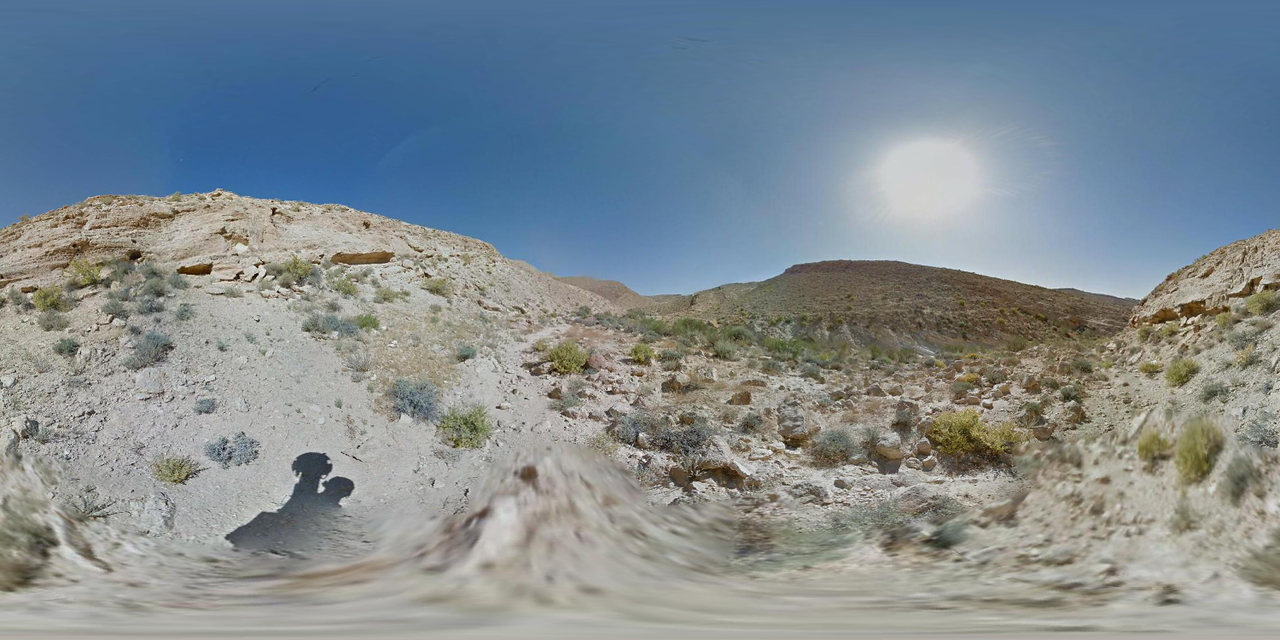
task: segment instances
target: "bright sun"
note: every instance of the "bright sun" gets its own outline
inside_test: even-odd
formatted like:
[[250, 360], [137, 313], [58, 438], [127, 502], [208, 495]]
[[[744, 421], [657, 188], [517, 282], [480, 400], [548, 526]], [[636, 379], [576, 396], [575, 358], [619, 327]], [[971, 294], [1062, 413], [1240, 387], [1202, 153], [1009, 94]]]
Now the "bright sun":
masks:
[[971, 206], [982, 191], [982, 180], [976, 158], [958, 142], [942, 140], [919, 140], [893, 149], [883, 160], [878, 171], [880, 186], [890, 208], [896, 213], [935, 218], [959, 212]]

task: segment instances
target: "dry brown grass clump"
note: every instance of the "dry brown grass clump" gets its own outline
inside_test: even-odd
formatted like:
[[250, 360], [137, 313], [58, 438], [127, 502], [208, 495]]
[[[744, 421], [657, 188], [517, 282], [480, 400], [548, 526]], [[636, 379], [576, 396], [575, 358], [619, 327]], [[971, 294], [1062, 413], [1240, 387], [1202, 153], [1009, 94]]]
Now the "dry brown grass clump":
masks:
[[1178, 436], [1175, 448], [1175, 463], [1181, 480], [1188, 484], [1197, 483], [1205, 479], [1212, 472], [1223, 446], [1223, 433], [1221, 429], [1206, 418], [1196, 418], [1184, 426], [1182, 431]]

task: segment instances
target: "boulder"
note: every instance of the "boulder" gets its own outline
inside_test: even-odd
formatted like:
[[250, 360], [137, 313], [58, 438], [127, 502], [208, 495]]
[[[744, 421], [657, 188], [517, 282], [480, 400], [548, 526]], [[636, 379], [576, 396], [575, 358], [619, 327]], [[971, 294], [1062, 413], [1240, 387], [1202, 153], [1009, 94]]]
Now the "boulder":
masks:
[[902, 445], [901, 437], [895, 431], [887, 430], [880, 434], [874, 445], [876, 454], [888, 460], [898, 460], [903, 458]]
[[189, 264], [177, 266], [177, 273], [184, 275], [202, 276], [209, 275], [213, 272], [214, 263], [210, 262], [197, 263]]
[[816, 424], [806, 416], [804, 411], [798, 406], [791, 405], [778, 408], [778, 434], [788, 446], [800, 446], [807, 442], [821, 430], [820, 426]]
[[728, 401], [728, 405], [738, 405], [736, 406], [750, 405], [752, 400], [752, 396], [750, 391], [742, 390], [732, 395]]

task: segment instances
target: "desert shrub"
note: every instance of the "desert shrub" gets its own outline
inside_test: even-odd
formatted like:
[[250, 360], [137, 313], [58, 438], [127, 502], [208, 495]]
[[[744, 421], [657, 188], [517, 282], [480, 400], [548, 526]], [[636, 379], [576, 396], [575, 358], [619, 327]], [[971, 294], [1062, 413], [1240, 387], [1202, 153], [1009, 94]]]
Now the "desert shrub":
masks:
[[1265, 290], [1256, 293], [1246, 298], [1246, 307], [1251, 314], [1258, 315], [1266, 315], [1280, 309], [1280, 298], [1275, 290]]
[[380, 329], [380, 321], [375, 315], [366, 313], [353, 316], [346, 321], [353, 324], [360, 329], [366, 331]]
[[329, 333], [336, 332], [341, 324], [341, 320], [336, 315], [330, 314], [323, 314], [312, 313], [305, 318], [301, 327], [304, 332], [311, 333]]
[[466, 345], [459, 347], [455, 354], [455, 357], [458, 362], [464, 362], [476, 357], [477, 353], [476, 347], [469, 345]]
[[432, 278], [423, 282], [422, 288], [434, 295], [446, 298], [451, 298], [455, 292], [455, 288], [452, 281], [442, 278]]
[[1229, 345], [1235, 349], [1242, 349], [1253, 344], [1253, 337], [1249, 332], [1237, 330], [1238, 331], [1232, 331], [1226, 335], [1226, 339]]
[[1215, 316], [1215, 323], [1218, 328], [1224, 330], [1228, 329], [1237, 323], [1239, 321], [1232, 312], [1229, 311], [1220, 313]]
[[1174, 456], [1176, 466], [1180, 477], [1184, 483], [1190, 484], [1200, 482], [1212, 472], [1223, 446], [1223, 433], [1217, 426], [1205, 418], [1196, 418], [1184, 426], [1177, 439]]
[[906, 406], [902, 406], [895, 409], [894, 415], [890, 422], [891, 428], [900, 431], [905, 431], [913, 427], [917, 421], [917, 415], [916, 411]]
[[187, 321], [195, 317], [195, 311], [194, 306], [190, 303], [181, 303], [174, 313], [174, 318], [179, 321]]
[[223, 352], [227, 351], [230, 345], [226, 340], [222, 339], [217, 339], [215, 345], [219, 352]]
[[576, 343], [571, 341], [566, 341], [558, 344], [547, 353], [548, 361], [554, 371], [563, 375], [580, 373], [585, 368], [589, 354]]
[[479, 448], [483, 446], [492, 431], [492, 424], [485, 408], [481, 406], [475, 406], [465, 409], [451, 408], [440, 421], [440, 428], [452, 446], [459, 448]]
[[1159, 429], [1154, 427], [1147, 427], [1142, 431], [1137, 444], [1138, 458], [1150, 466], [1161, 460], [1168, 458], [1173, 448], [1173, 443], [1166, 439]]
[[1139, 365], [1139, 372], [1150, 377], [1155, 375], [1163, 371], [1163, 365], [1157, 362], [1151, 361], [1144, 362]]
[[108, 277], [111, 283], [123, 282], [134, 270], [134, 265], [127, 260], [122, 259], [118, 259], [107, 264], [109, 271]]
[[1227, 397], [1231, 390], [1225, 383], [1215, 381], [1207, 383], [1202, 387], [1199, 398], [1202, 403], [1207, 403], [1216, 400], [1226, 401]]
[[672, 428], [664, 430], [656, 434], [653, 440], [654, 445], [658, 448], [682, 456], [691, 455], [703, 449], [714, 434], [713, 428], [704, 422], [700, 421], [681, 429]]
[[292, 276], [295, 282], [305, 282], [311, 278], [313, 271], [317, 268], [312, 263], [295, 255], [291, 255], [283, 264], [283, 272]]
[[176, 290], [184, 290], [189, 288], [190, 284], [186, 277], [179, 273], [171, 273], [167, 281], [169, 287]]
[[1240, 573], [1242, 577], [1259, 586], [1280, 590], [1280, 528], [1273, 532], [1270, 542], [1252, 553], [1247, 561], [1240, 564]]
[[402, 414], [406, 414], [416, 419], [429, 422], [436, 419], [438, 412], [438, 404], [439, 392], [436, 386], [427, 380], [415, 381], [404, 379], [396, 379], [388, 390], [388, 396], [394, 410]]
[[1086, 374], [1092, 373], [1094, 369], [1094, 364], [1089, 360], [1085, 358], [1074, 358], [1070, 364], [1072, 370], [1077, 373]]
[[1161, 339], [1170, 339], [1177, 335], [1179, 330], [1176, 323], [1165, 323], [1160, 329], [1158, 334]]
[[543, 353], [547, 352], [550, 348], [549, 343], [544, 339], [538, 339], [532, 346], [532, 350], [537, 353]]
[[739, 426], [744, 433], [755, 435], [765, 435], [767, 432], [767, 424], [762, 414], [758, 412], [748, 412], [742, 419]]
[[1239, 437], [1241, 442], [1257, 447], [1276, 448], [1280, 445], [1280, 434], [1268, 424], [1270, 416], [1264, 416], [1253, 420], [1243, 429]]
[[981, 380], [981, 375], [975, 372], [969, 372], [957, 377], [956, 381], [968, 383], [976, 387]]
[[169, 287], [168, 282], [162, 277], [153, 277], [145, 280], [139, 288], [139, 293], [145, 297], [156, 298], [160, 298], [164, 296], [168, 293]]
[[67, 311], [70, 307], [70, 303], [62, 287], [58, 286], [51, 286], [47, 287], [42, 287], [36, 290], [33, 295], [32, 301], [37, 311]]
[[713, 356], [719, 359], [732, 361], [737, 359], [737, 346], [732, 340], [726, 339], [717, 339], [712, 346]]
[[950, 388], [953, 396], [963, 396], [977, 387], [973, 383], [961, 380], [957, 380], [951, 384]]
[[137, 314], [142, 315], [150, 315], [162, 312], [166, 309], [164, 303], [160, 299], [147, 297], [139, 300], [135, 303], [134, 309]]
[[63, 330], [69, 327], [69, 322], [64, 314], [53, 310], [49, 310], [40, 314], [37, 320], [39, 327], [45, 331], [58, 331]]
[[747, 344], [754, 342], [754, 336], [748, 328], [740, 325], [733, 325], [735, 326], [724, 327], [720, 332], [721, 337], [736, 343]]
[[4, 299], [9, 304], [13, 306], [16, 312], [22, 312], [35, 307], [28, 299], [26, 295], [21, 292], [17, 287], [9, 287], [6, 292]]
[[580, 406], [583, 401], [581, 394], [584, 388], [584, 384], [582, 380], [575, 379], [568, 383], [565, 389], [562, 390], [559, 398], [555, 399], [549, 404], [549, 408], [553, 411], [560, 412]]
[[80, 344], [76, 340], [69, 338], [62, 338], [53, 346], [53, 350], [56, 354], [69, 357], [77, 354], [80, 348]]
[[1041, 403], [1033, 401], [1028, 401], [1023, 404], [1021, 413], [1019, 418], [1022, 424], [1027, 427], [1036, 425], [1044, 416], [1044, 409]]
[[772, 374], [780, 374], [783, 372], [784, 368], [783, 364], [777, 360], [767, 359], [760, 363], [760, 370], [765, 373]]
[[1142, 342], [1146, 342], [1151, 335], [1153, 330], [1150, 326], [1144, 325], [1138, 329], [1137, 334], [1138, 339]]
[[1260, 485], [1262, 474], [1253, 458], [1246, 455], [1235, 455], [1224, 470], [1223, 482], [1221, 488], [1224, 494], [1233, 506], [1238, 506], [1244, 496], [1250, 489]]
[[1009, 452], [1013, 446], [1027, 439], [1026, 435], [1017, 431], [1012, 424], [988, 425], [982, 422], [979, 413], [971, 408], [963, 411], [946, 412], [936, 417], [929, 437], [942, 453], [958, 457], [971, 456], [981, 458], [996, 458]]
[[1186, 358], [1179, 358], [1170, 364], [1165, 371], [1165, 376], [1167, 384], [1172, 387], [1181, 387], [1191, 380], [1200, 370], [1200, 366], [1196, 361]]
[[164, 273], [159, 266], [150, 261], [139, 264], [136, 270], [145, 280], [158, 279], [163, 278]]
[[1236, 352], [1234, 359], [1234, 364], [1241, 368], [1246, 368], [1258, 363], [1258, 358], [1255, 347], [1252, 343], [1246, 347]]
[[630, 357], [636, 363], [642, 365], [648, 365], [655, 359], [656, 355], [653, 349], [650, 345], [643, 343], [638, 343], [631, 348]]
[[826, 382], [821, 367], [811, 363], [806, 363], [799, 368], [799, 373], [801, 377], [811, 379], [821, 384]]
[[151, 474], [156, 480], [171, 484], [184, 484], [202, 470], [197, 461], [189, 456], [180, 456], [165, 454], [154, 459], [151, 463]]
[[1007, 351], [1014, 353], [1020, 352], [1026, 349], [1029, 345], [1028, 339], [1018, 336], [1010, 337], [1006, 342], [1005, 347]]
[[1069, 402], [1073, 401], [1080, 402], [1083, 398], [1081, 391], [1074, 385], [1064, 385], [1059, 390], [1059, 397], [1064, 402]]
[[404, 290], [397, 290], [382, 286], [375, 288], [374, 300], [378, 303], [389, 303], [408, 298], [410, 294]]
[[1051, 377], [1046, 377], [1041, 382], [1041, 386], [1045, 389], [1051, 391], [1056, 391], [1062, 387], [1061, 381]]
[[328, 281], [329, 287], [341, 296], [349, 298], [358, 295], [359, 291], [357, 283], [345, 275], [335, 276], [331, 275]]
[[194, 405], [194, 412], [201, 415], [212, 414], [216, 408], [216, 401], [211, 398], [201, 398], [196, 401]]
[[123, 361], [124, 366], [131, 370], [138, 370], [164, 360], [169, 352], [173, 347], [171, 340], [165, 334], [158, 332], [150, 332], [134, 343], [134, 353]]
[[90, 263], [82, 259], [75, 259], [67, 267], [68, 280], [73, 287], [88, 287], [98, 285], [101, 281], [101, 267]]
[[129, 314], [125, 305], [120, 300], [109, 300], [101, 306], [100, 310], [105, 314], [114, 318], [128, 318]]
[[809, 446], [809, 452], [816, 462], [823, 465], [836, 466], [845, 464], [856, 455], [864, 453], [862, 446], [857, 437], [847, 428], [825, 429], [814, 437]]
[[665, 421], [658, 415], [646, 410], [639, 410], [621, 416], [613, 427], [613, 434], [620, 441], [629, 445], [636, 446], [641, 435], [649, 437], [666, 428]]

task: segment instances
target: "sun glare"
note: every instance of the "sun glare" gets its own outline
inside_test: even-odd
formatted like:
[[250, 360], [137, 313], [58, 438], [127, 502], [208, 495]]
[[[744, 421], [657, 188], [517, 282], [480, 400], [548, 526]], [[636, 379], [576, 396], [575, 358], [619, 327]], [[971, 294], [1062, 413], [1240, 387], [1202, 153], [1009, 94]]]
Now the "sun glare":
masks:
[[894, 148], [883, 160], [878, 171], [880, 187], [890, 209], [895, 213], [924, 217], [936, 218], [961, 212], [973, 204], [982, 192], [982, 181], [977, 159], [958, 142], [943, 140], [920, 140]]

